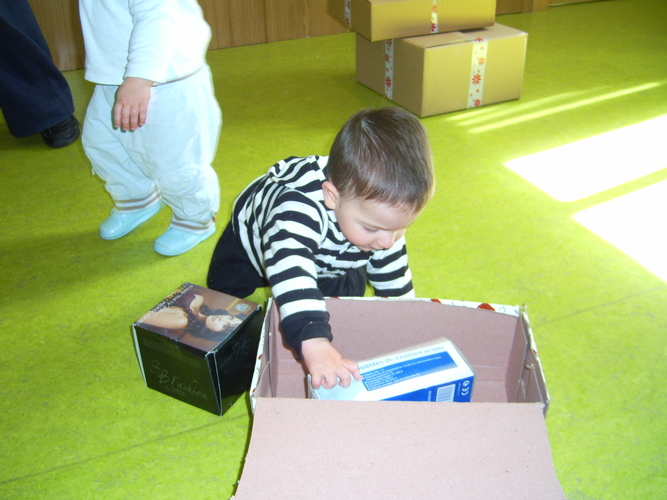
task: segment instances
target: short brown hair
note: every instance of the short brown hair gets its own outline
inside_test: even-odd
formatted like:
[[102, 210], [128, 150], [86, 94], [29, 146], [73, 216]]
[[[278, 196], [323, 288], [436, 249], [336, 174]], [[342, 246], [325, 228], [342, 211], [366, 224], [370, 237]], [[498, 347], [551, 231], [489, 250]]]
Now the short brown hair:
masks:
[[343, 197], [368, 199], [416, 211], [423, 209], [433, 193], [435, 185], [431, 150], [425, 128], [416, 116], [398, 107], [384, 107], [361, 110], [351, 117], [337, 135], [331, 148], [327, 166], [327, 178], [336, 188]]

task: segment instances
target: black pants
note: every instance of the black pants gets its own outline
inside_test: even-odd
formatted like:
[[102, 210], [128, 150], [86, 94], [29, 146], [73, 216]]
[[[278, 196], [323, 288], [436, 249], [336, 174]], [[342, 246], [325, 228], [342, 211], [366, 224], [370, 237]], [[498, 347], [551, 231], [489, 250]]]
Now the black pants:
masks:
[[[246, 253], [234, 232], [230, 222], [225, 229], [214, 251], [209, 269], [207, 280], [208, 288], [241, 298], [251, 295], [257, 288], [269, 286], [268, 280], [258, 274], [248, 258]], [[318, 287], [324, 296], [337, 297], [349, 296], [362, 297], [365, 292], [367, 277], [365, 269], [361, 267], [350, 271], [340, 278], [328, 278], [318, 280]]]
[[0, 0], [0, 105], [11, 134], [17, 137], [23, 137], [35, 134], [63, 121], [73, 114], [74, 106], [70, 89], [66, 79], [54, 64], [47, 44], [27, 0]]

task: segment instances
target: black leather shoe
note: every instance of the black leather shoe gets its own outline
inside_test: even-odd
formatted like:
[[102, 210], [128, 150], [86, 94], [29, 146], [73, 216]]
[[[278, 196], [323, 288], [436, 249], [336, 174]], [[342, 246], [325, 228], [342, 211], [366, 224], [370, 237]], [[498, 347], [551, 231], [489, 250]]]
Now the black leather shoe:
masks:
[[47, 145], [53, 148], [60, 148], [68, 145], [76, 141], [80, 134], [81, 127], [77, 119], [73, 115], [65, 120], [53, 126], [41, 131], [42, 138]]

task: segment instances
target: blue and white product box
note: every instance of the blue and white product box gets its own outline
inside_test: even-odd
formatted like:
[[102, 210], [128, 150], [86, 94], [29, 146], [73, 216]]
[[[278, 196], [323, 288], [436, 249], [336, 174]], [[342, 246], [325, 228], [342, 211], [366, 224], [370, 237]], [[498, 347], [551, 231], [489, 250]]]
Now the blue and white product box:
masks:
[[331, 389], [313, 389], [309, 379], [310, 397], [315, 399], [369, 401], [391, 400], [402, 401], [463, 402], [471, 402], [475, 376], [474, 371], [458, 349], [451, 341], [445, 338], [440, 338], [431, 342], [413, 347], [403, 351], [395, 352], [358, 362], [362, 379], [361, 383], [353, 379], [350, 386], [346, 388], [337, 385]]

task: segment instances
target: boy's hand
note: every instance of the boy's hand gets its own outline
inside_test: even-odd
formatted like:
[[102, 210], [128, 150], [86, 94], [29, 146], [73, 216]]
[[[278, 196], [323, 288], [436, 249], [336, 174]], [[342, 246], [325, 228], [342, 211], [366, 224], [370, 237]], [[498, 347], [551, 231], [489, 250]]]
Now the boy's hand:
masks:
[[302, 355], [309, 371], [313, 388], [317, 389], [321, 386], [327, 389], [334, 388], [338, 382], [343, 387], [349, 387], [352, 376], [355, 380], [360, 381], [361, 377], [357, 363], [343, 358], [339, 351], [325, 338], [314, 338], [302, 341]]
[[117, 90], [115, 104], [113, 110], [114, 126], [126, 130], [135, 130], [145, 124], [146, 120], [148, 104], [151, 96], [151, 88], [154, 82], [142, 78], [132, 77], [127, 77]]

